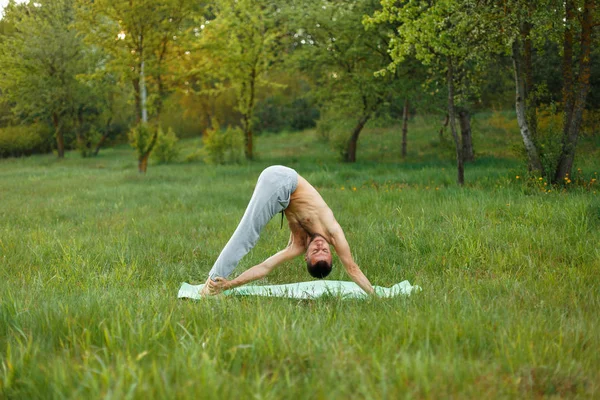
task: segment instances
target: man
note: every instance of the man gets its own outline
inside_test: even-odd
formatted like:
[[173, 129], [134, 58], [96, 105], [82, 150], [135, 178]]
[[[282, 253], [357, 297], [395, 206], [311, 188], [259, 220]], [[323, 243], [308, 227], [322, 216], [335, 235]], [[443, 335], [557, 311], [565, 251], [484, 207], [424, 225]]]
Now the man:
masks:
[[[213, 266], [201, 294], [212, 295], [264, 277], [278, 265], [304, 253], [308, 271], [313, 277], [322, 278], [328, 275], [332, 267], [332, 255], [329, 248], [331, 244], [352, 280], [368, 293], [373, 293], [373, 287], [354, 261], [342, 229], [334, 217], [332, 212], [315, 188], [292, 169], [282, 166], [272, 166], [265, 169], [260, 175], [250, 202], [238, 227]], [[261, 231], [271, 218], [280, 212], [285, 212], [291, 233], [288, 246], [261, 263], [247, 270], [231, 281], [226, 280], [241, 259], [257, 243]]]

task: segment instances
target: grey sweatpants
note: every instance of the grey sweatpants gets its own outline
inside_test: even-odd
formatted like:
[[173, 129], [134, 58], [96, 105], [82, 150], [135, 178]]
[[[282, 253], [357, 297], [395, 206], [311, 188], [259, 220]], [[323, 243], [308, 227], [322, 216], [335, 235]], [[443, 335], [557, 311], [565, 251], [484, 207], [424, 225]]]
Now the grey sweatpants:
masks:
[[273, 217], [288, 207], [291, 194], [295, 191], [298, 181], [298, 174], [292, 169], [282, 166], [272, 166], [265, 169], [259, 177], [252, 197], [242, 218], [234, 233], [220, 254], [209, 274], [210, 278], [214, 280], [217, 277], [227, 278], [245, 255], [255, 246], [264, 227]]

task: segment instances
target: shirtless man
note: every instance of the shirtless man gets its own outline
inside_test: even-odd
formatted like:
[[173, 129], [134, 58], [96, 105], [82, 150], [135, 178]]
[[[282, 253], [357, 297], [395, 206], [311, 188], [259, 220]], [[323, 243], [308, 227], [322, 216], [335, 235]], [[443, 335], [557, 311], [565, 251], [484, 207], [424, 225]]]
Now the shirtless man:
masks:
[[[313, 277], [322, 278], [328, 275], [332, 267], [332, 255], [329, 248], [332, 245], [351, 279], [367, 293], [374, 293], [373, 287], [353, 259], [343, 231], [330, 209], [315, 188], [292, 169], [281, 166], [270, 166], [261, 173], [251, 200], [239, 225], [212, 268], [201, 295], [213, 295], [264, 277], [280, 264], [304, 253], [308, 271]], [[291, 233], [287, 247], [231, 280], [226, 279], [241, 259], [257, 242], [261, 231], [271, 218], [280, 212], [285, 212]]]

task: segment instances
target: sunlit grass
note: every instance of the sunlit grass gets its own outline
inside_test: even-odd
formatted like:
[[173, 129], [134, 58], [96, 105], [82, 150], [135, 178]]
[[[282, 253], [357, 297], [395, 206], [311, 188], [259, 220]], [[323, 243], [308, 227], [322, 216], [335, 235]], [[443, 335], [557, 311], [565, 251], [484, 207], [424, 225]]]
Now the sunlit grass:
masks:
[[[549, 193], [537, 184], [526, 183], [526, 166], [510, 150], [519, 137], [488, 129], [483, 119], [474, 138], [479, 160], [467, 166], [466, 187], [457, 188], [451, 150], [438, 142], [439, 121], [420, 119], [411, 126], [408, 158], [401, 160], [399, 128], [366, 130], [359, 141], [358, 164], [338, 164], [335, 153], [312, 132], [259, 136], [256, 162], [232, 166], [210, 166], [180, 162], [170, 165], [151, 165], [146, 176], [138, 175], [132, 150], [125, 146], [103, 150], [98, 158], [83, 160], [74, 152], [58, 163], [51, 155], [0, 162], [0, 398], [291, 398], [506, 397], [598, 397], [600, 377], [599, 293], [600, 281], [600, 196], [587, 187]], [[275, 162], [290, 165], [318, 187], [344, 229], [356, 259], [374, 285], [389, 286], [407, 278], [425, 290], [411, 298], [344, 300], [332, 297], [315, 301], [257, 298], [220, 298], [196, 302], [175, 299], [181, 281], [200, 283], [238, 223], [262, 168]], [[270, 222], [256, 248], [242, 261], [236, 273], [258, 263], [285, 245], [289, 234], [277, 221]], [[300, 258], [277, 269], [262, 283], [285, 283], [309, 280]], [[584, 144], [576, 165], [588, 179], [599, 170], [594, 147]], [[330, 279], [347, 279], [338, 262]], [[199, 141], [184, 141], [180, 146], [189, 151]]]

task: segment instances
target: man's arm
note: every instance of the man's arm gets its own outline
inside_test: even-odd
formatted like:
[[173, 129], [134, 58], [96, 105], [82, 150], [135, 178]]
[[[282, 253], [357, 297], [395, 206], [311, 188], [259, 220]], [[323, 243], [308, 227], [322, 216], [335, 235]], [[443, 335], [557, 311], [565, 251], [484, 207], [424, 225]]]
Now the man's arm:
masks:
[[234, 279], [229, 281], [223, 278], [216, 278], [213, 282], [209, 279], [207, 283], [210, 287], [210, 294], [215, 294], [221, 291], [226, 290], [243, 285], [249, 282], [263, 278], [277, 266], [284, 262], [289, 260], [303, 253], [304, 250], [300, 244], [293, 241], [293, 237], [290, 237], [290, 241], [287, 247], [259, 264], [250, 268]]
[[363, 273], [355, 262], [351, 254], [350, 248], [342, 229], [338, 225], [337, 229], [330, 233], [332, 238], [332, 244], [346, 271], [352, 280], [367, 293], [374, 294], [374, 290], [369, 280]]

